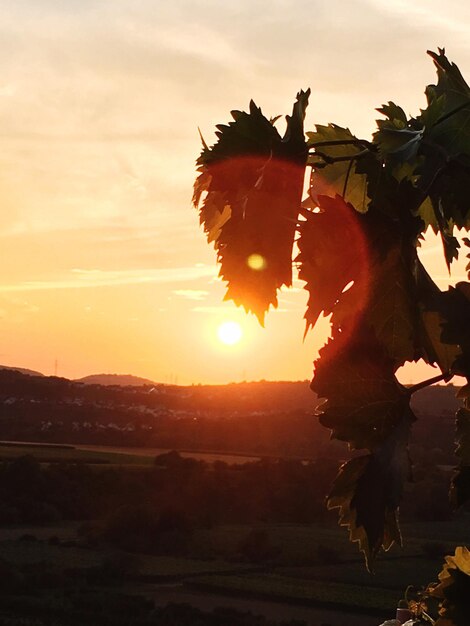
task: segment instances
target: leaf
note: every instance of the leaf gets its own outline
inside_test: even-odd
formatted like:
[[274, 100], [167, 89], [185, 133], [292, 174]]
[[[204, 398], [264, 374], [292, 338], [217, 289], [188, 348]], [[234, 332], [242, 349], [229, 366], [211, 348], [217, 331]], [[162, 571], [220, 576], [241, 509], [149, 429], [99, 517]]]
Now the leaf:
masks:
[[421, 334], [420, 341], [421, 348], [420, 355], [427, 363], [438, 365], [442, 373], [450, 377], [457, 359], [462, 354], [459, 344], [443, 341], [443, 326], [446, 320], [442, 313], [442, 301], [446, 296], [435, 284], [420, 261], [417, 259], [414, 272], [416, 279], [416, 298], [420, 311], [420, 330]]
[[415, 266], [418, 262], [414, 241], [403, 233], [400, 221], [372, 210], [365, 214], [358, 214], [339, 195], [335, 199], [325, 196], [318, 196], [320, 212], [304, 212], [307, 221], [300, 223], [299, 256], [295, 259], [299, 264], [299, 278], [305, 281], [309, 296], [306, 315], [307, 329], [315, 324], [322, 311], [326, 315], [333, 313], [332, 325], [351, 333], [356, 323], [362, 318], [373, 328], [378, 339], [393, 360], [396, 368], [406, 361], [422, 357], [424, 350], [420, 346], [420, 310], [416, 296]]
[[447, 243], [447, 239], [452, 237], [452, 225], [466, 229], [470, 224], [470, 202], [468, 192], [468, 179], [470, 172], [470, 89], [456, 65], [449, 62], [442, 49], [437, 53], [429, 52], [437, 68], [438, 78], [437, 85], [429, 85], [426, 90], [428, 106], [414, 122], [424, 130], [421, 151], [422, 159], [418, 168], [418, 186], [431, 200], [439, 221], [439, 228], [443, 234], [443, 240], [448, 264], [455, 258], [457, 245], [453, 238]]
[[443, 568], [439, 575], [439, 583], [431, 588], [430, 595], [440, 599], [439, 610], [439, 619], [435, 622], [436, 626], [467, 626], [470, 622], [470, 603], [467, 601], [470, 594], [470, 552], [466, 547], [458, 546], [453, 556], [446, 556]]
[[406, 115], [402, 108], [390, 101], [387, 105], [383, 105], [378, 111], [386, 116], [386, 120], [377, 120], [378, 131], [374, 135], [374, 141], [378, 146], [379, 154], [384, 160], [388, 159], [392, 159], [395, 163], [407, 161], [411, 161], [416, 158], [423, 133], [423, 129], [417, 129], [411, 128]]
[[319, 357], [314, 363], [314, 375], [311, 386], [318, 396], [327, 400], [319, 407], [321, 425], [332, 429], [332, 438], [347, 441], [352, 449], [367, 448], [372, 451], [389, 438], [405, 414], [411, 422], [413, 418], [409, 405], [409, 392], [395, 379], [393, 362], [385, 353], [370, 329], [356, 328], [353, 335], [349, 336], [337, 331], [324, 347], [320, 350]]
[[458, 345], [444, 343], [441, 339], [443, 319], [439, 312], [423, 310], [421, 316], [423, 327], [424, 337], [423, 337], [425, 361], [430, 364], [437, 363], [440, 369], [443, 374], [449, 373], [450, 378], [456, 359], [461, 355], [461, 351]]
[[442, 342], [455, 345], [460, 347], [460, 353], [457, 357], [452, 367], [452, 372], [457, 375], [461, 375], [470, 379], [470, 282], [458, 282], [455, 287], [449, 287], [448, 291], [442, 293], [438, 306], [439, 311], [443, 318], [442, 331]]
[[439, 223], [436, 216], [432, 202], [428, 195], [421, 204], [418, 209], [416, 213], [420, 216], [423, 221], [425, 225], [425, 231], [429, 225], [435, 234], [437, 234], [439, 230]]
[[[217, 252], [217, 259], [221, 264], [220, 275], [227, 283], [226, 299], [232, 299], [235, 303], [256, 314], [262, 324], [269, 306], [277, 307], [277, 290], [283, 285], [292, 285], [292, 251], [303, 186], [307, 149], [303, 131], [303, 122], [310, 92], [300, 91], [291, 116], [287, 116], [287, 128], [283, 138], [252, 101], [249, 112], [232, 111], [233, 122], [218, 127], [216, 144], [210, 148], [205, 146], [197, 162], [200, 173], [195, 184], [193, 199], [209, 242], [213, 241]], [[260, 260], [253, 264], [252, 259]]]
[[448, 60], [443, 49], [439, 49], [437, 53], [428, 51], [437, 69], [438, 81], [436, 85], [429, 85], [426, 89], [428, 104], [432, 105], [435, 100], [439, 100], [440, 116], [436, 119], [429, 119], [427, 112], [423, 111], [420, 117], [426, 128], [426, 135], [429, 139], [438, 144], [444, 149], [449, 157], [454, 157], [463, 153], [470, 154], [470, 89], [456, 65]]
[[[467, 259], [469, 260], [465, 268], [468, 274], [469, 280], [470, 278], [470, 251], [466, 256]], [[463, 241], [465, 246], [470, 249], [470, 239], [466, 237], [462, 239]]]
[[[299, 254], [295, 260], [299, 265], [299, 278], [305, 282], [309, 295], [305, 317], [308, 329], [314, 326], [321, 313], [327, 315], [335, 310], [340, 300], [344, 308], [345, 289], [353, 281], [354, 285], [350, 291], [354, 294], [347, 316], [354, 318], [359, 315], [366, 304], [368, 267], [367, 247], [357, 212], [339, 196], [333, 198], [326, 196], [318, 196], [319, 212], [305, 212], [301, 213], [306, 219], [299, 224], [300, 237], [298, 241]], [[344, 247], [345, 240], [349, 240], [349, 245]]]
[[[316, 125], [316, 132], [308, 132], [308, 146], [311, 147], [318, 143], [344, 141], [344, 145], [327, 145], [317, 147], [314, 155], [309, 158], [309, 162], [313, 167], [310, 184], [310, 194], [315, 203], [320, 195], [334, 197], [338, 195], [344, 197], [345, 201], [350, 203], [360, 213], [367, 211], [369, 200], [367, 193], [367, 176], [356, 172], [356, 162], [344, 161], [333, 163], [328, 163], [329, 158], [345, 157], [349, 155], [356, 155], [363, 151], [366, 141], [361, 147], [361, 143], [349, 130], [333, 124], [327, 126]], [[356, 145], [350, 143], [356, 141]], [[320, 167], [315, 166], [320, 163]]]
[[339, 524], [348, 527], [351, 541], [357, 541], [365, 556], [367, 567], [371, 572], [375, 557], [382, 547], [386, 551], [396, 542], [401, 546], [401, 536], [398, 523], [398, 509], [402, 496], [405, 481], [410, 478], [410, 463], [408, 451], [408, 443], [412, 414], [407, 409], [401, 420], [383, 444], [368, 455], [354, 458], [342, 466], [328, 498], [328, 509], [339, 508]]
[[457, 443], [456, 454], [460, 460], [460, 464], [458, 469], [452, 480], [450, 495], [452, 505], [457, 508], [470, 501], [470, 410], [467, 408], [462, 408], [457, 411], [456, 418], [456, 439]]
[[413, 286], [412, 277], [407, 260], [404, 256], [402, 246], [396, 245], [388, 253], [384, 261], [376, 263], [371, 272], [370, 302], [367, 311], [367, 318], [374, 329], [378, 339], [385, 347], [396, 366], [418, 358], [417, 338], [418, 334], [418, 312], [413, 294]]

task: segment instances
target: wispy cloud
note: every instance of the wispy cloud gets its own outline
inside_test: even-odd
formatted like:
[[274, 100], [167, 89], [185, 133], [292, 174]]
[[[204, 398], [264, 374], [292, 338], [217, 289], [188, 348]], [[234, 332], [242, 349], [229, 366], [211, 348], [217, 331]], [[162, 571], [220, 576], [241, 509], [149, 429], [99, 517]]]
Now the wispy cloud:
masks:
[[[190, 267], [155, 269], [114, 270], [108, 271], [97, 269], [73, 269], [69, 277], [62, 279], [46, 281], [25, 281], [14, 284], [6, 284], [0, 285], [0, 293], [31, 291], [46, 290], [88, 288], [137, 284], [178, 282], [189, 281], [212, 276], [217, 272], [215, 267], [198, 265]], [[185, 290], [189, 293], [193, 290]]]
[[226, 305], [221, 304], [218, 306], [198, 306], [194, 307], [191, 309], [193, 312], [200, 313], [219, 314], [228, 309], [233, 310], [232, 308]]
[[461, 1], [449, 0], [446, 6], [446, 11], [442, 12], [442, 3], [435, 0], [414, 0], [413, 4], [406, 0], [377, 0], [368, 0], [371, 5], [376, 9], [381, 6], [384, 11], [405, 16], [409, 19], [414, 18], [420, 20], [420, 25], [424, 26], [444, 28], [448, 31], [452, 32], [457, 35], [464, 35], [468, 40], [468, 21], [453, 16], [458, 15], [462, 18], [462, 11], [466, 11], [467, 17], [470, 17], [470, 10]]
[[204, 290], [182, 289], [177, 290], [173, 290], [172, 294], [191, 300], [204, 300], [208, 294], [208, 292]]

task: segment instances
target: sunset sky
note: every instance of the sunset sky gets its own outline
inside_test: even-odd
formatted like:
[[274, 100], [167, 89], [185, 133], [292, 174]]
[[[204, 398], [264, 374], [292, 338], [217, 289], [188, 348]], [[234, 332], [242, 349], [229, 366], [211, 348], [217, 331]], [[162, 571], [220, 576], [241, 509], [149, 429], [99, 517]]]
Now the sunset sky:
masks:
[[[461, 0], [412, 0], [240, 0], [228, 3], [217, 0], [18, 0], [3, 5], [0, 15], [0, 118], [1, 122], [0, 187], [2, 202], [0, 225], [2, 260], [0, 271], [0, 363], [31, 368], [52, 375], [57, 358], [59, 376], [78, 377], [97, 372], [137, 374], [161, 382], [192, 383], [311, 378], [312, 361], [327, 335], [326, 321], [302, 343], [306, 297], [299, 284], [281, 296], [279, 309], [268, 314], [265, 329], [230, 303], [222, 303], [224, 286], [217, 278], [214, 250], [207, 244], [190, 203], [195, 172], [194, 162], [200, 151], [198, 125], [209, 144], [214, 141], [214, 124], [228, 121], [231, 108], [246, 109], [252, 97], [267, 116], [288, 113], [299, 88], [313, 88], [305, 127], [333, 121], [368, 139], [374, 128], [375, 108], [392, 99], [413, 115], [425, 105], [424, 86], [435, 81], [435, 69], [425, 50], [445, 46], [447, 55], [470, 78], [470, 4]], [[228, 347], [219, 341], [216, 329], [225, 321], [239, 321], [245, 334], [240, 342]], [[447, 281], [438, 243], [430, 242], [422, 257], [444, 286]], [[406, 370], [405, 381], [420, 380], [424, 370]], [[461, 265], [456, 269], [454, 280], [465, 276]]]

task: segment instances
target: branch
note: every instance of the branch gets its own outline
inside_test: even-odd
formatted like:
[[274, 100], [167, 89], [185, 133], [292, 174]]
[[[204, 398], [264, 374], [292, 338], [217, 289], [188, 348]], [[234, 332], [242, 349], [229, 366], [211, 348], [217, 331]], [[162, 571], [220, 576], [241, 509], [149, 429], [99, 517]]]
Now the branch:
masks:
[[[365, 149], [352, 155], [346, 155], [338, 156], [334, 157], [320, 151], [316, 151], [312, 154], [323, 159], [325, 165], [336, 163], [338, 162], [351, 161], [358, 159], [364, 156], [370, 152], [370, 149]], [[320, 162], [314, 166], [323, 166], [321, 162]]]
[[443, 380], [447, 382], [454, 376], [450, 372], [446, 372], [446, 373], [438, 375], [429, 379], [423, 381], [419, 383], [408, 388], [409, 396], [420, 390]]
[[328, 140], [309, 143], [309, 147], [314, 147], [312, 148], [320, 147], [335, 146], [352, 145], [356, 145], [367, 148], [371, 150], [375, 149], [377, 147], [370, 142], [366, 140], [354, 139], [348, 140]]

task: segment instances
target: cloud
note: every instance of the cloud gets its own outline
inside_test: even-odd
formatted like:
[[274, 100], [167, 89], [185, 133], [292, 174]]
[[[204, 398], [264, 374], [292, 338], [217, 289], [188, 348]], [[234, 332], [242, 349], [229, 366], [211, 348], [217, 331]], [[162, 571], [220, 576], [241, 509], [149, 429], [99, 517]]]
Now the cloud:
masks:
[[419, 24], [420, 28], [426, 27], [444, 29], [455, 35], [460, 35], [464, 37], [466, 43], [468, 40], [468, 22], [470, 18], [470, 10], [468, 4], [457, 0], [447, 0], [444, 12], [442, 2], [434, 0], [415, 0], [411, 3], [407, 0], [377, 0], [367, 0], [375, 9], [379, 8], [388, 13], [394, 15], [401, 15]]
[[178, 296], [191, 300], [204, 300], [209, 292], [202, 290], [182, 289], [174, 290], [172, 293]]
[[217, 272], [214, 267], [205, 266], [156, 269], [143, 269], [106, 271], [97, 269], [73, 269], [70, 276], [62, 280], [26, 281], [14, 284], [0, 284], [0, 293], [46, 290], [90, 288], [107, 286], [132, 285], [151, 283], [166, 283], [190, 281], [212, 276]]
[[221, 314], [223, 311], [232, 310], [234, 309], [230, 306], [222, 303], [218, 306], [197, 306], [192, 308], [191, 311], [198, 313]]

